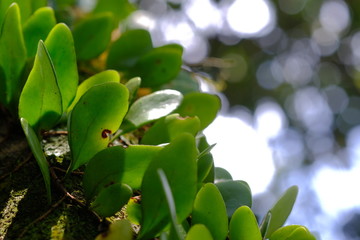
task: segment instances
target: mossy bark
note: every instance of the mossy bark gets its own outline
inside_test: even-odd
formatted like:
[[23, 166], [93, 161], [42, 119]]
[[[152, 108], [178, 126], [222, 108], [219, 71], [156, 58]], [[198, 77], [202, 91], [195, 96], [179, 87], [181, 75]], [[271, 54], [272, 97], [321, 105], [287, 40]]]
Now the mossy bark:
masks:
[[[98, 233], [99, 220], [86, 208], [79, 206], [69, 198], [63, 196], [65, 195], [53, 182], [52, 191], [53, 199], [51, 205], [47, 201], [44, 182], [38, 165], [33, 157], [19, 126], [14, 127], [15, 131], [9, 131], [9, 123], [0, 117], [0, 240], [25, 239], [64, 239], [68, 240], [77, 239], [94, 239]], [[63, 184], [68, 191], [74, 195], [79, 192], [81, 193], [81, 175], [77, 176], [70, 176]], [[48, 215], [45, 214], [49, 211]]]

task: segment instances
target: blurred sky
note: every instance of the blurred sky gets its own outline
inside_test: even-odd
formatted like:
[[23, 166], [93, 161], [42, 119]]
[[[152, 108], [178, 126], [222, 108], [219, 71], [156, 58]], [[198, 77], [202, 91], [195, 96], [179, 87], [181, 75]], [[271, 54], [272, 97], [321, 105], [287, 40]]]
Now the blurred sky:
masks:
[[[344, 228], [347, 222], [356, 218], [355, 213], [360, 212], [360, 196], [356, 182], [360, 182], [360, 97], [356, 89], [359, 85], [360, 67], [360, 31], [352, 26], [354, 12], [346, 1], [338, 0], [217, 0], [138, 0], [140, 10], [131, 15], [124, 28], [146, 28], [152, 35], [154, 45], [161, 45], [172, 42], [185, 46], [184, 61], [191, 66], [205, 65], [214, 52], [211, 40], [216, 39], [217, 43], [234, 50], [216, 58], [223, 64], [229, 59], [233, 68], [219, 67], [230, 90], [233, 86], [232, 92], [228, 92], [237, 99], [241, 99], [240, 95], [251, 96], [252, 87], [265, 92], [264, 97], [255, 100], [252, 108], [240, 101], [234, 103], [231, 96], [220, 93], [206, 85], [202, 86], [205, 91], [215, 92], [222, 98], [223, 106], [221, 114], [205, 132], [210, 143], [218, 143], [212, 151], [217, 166], [227, 169], [234, 178], [247, 181], [256, 197], [254, 207], [258, 214], [264, 214], [284, 190], [294, 184], [300, 186], [300, 195], [288, 223], [306, 225], [322, 239], [359, 239], [351, 230], [351, 224]], [[248, 75], [251, 79], [250, 89], [237, 92], [237, 86], [244, 86]], [[88, 1], [83, 1], [85, 8], [92, 8]], [[255, 46], [258, 51], [249, 51]], [[289, 27], [295, 21], [294, 27]]]

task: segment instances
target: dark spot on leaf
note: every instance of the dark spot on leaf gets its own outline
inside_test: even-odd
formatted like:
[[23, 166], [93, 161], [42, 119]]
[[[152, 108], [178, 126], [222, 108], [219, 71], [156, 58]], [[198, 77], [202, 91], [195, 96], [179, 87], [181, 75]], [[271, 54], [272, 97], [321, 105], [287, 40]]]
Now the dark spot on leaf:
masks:
[[160, 59], [156, 59], [155, 63], [157, 64], [161, 64], [162, 62], [162, 60]]
[[111, 130], [105, 129], [103, 130], [101, 136], [102, 134], [102, 138], [107, 138], [109, 135], [110, 134], [112, 133]]

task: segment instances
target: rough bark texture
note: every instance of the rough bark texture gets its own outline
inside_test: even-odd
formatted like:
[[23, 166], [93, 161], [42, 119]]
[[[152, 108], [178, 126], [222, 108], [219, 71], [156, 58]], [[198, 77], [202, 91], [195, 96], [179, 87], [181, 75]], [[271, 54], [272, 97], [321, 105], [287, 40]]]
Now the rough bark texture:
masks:
[[[28, 146], [20, 126], [14, 121], [9, 120], [4, 114], [0, 113], [0, 240], [21, 239], [94, 239], [98, 233], [99, 220], [86, 208], [81, 207], [69, 198], [64, 198], [64, 193], [52, 182], [52, 195], [53, 199], [50, 205], [47, 200], [44, 183], [40, 170]], [[77, 176], [72, 176], [63, 183], [65, 187], [70, 193], [74, 195], [78, 194], [81, 200], [81, 175]], [[60, 159], [54, 156], [47, 159], [53, 164], [66, 169], [67, 163], [66, 157], [62, 163], [54, 162]], [[57, 174], [61, 177], [64, 175], [60, 170]], [[56, 143], [51, 149], [57, 150]], [[43, 215], [50, 210], [48, 215]]]

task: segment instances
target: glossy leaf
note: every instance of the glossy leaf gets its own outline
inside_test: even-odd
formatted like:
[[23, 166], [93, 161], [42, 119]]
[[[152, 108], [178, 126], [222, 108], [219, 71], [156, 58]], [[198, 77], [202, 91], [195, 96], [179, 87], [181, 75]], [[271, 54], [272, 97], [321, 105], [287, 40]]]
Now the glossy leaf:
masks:
[[309, 231], [306, 227], [298, 225], [290, 225], [278, 229], [270, 236], [269, 240], [316, 240], [316, 239]]
[[163, 149], [162, 147], [155, 146], [135, 145], [131, 145], [125, 149], [124, 171], [122, 183], [123, 182], [127, 184], [134, 189], [140, 189], [143, 177], [146, 170], [153, 158], [157, 155], [159, 151]]
[[57, 80], [53, 65], [44, 43], [40, 39], [38, 46], [37, 54], [36, 55], [34, 65], [31, 71], [21, 94], [19, 102], [19, 116], [26, 119], [34, 130], [38, 131], [42, 129], [46, 130], [52, 128], [58, 121], [62, 113], [62, 106], [60, 90], [58, 86]]
[[124, 133], [133, 130], [151, 122], [169, 114], [178, 107], [182, 99], [182, 94], [174, 90], [161, 90], [145, 96], [139, 99], [132, 104], [125, 118], [124, 123], [121, 127]]
[[133, 5], [127, 0], [98, 0], [96, 5], [93, 11], [94, 13], [107, 12], [112, 12], [115, 17], [115, 24], [113, 25], [117, 26], [118, 22], [121, 20], [125, 19], [127, 17], [136, 9], [134, 5]]
[[123, 174], [124, 166], [125, 150], [120, 146], [113, 146], [105, 149], [97, 153], [89, 162], [86, 168], [84, 176], [83, 183], [84, 193], [87, 200], [90, 200], [96, 195], [104, 188], [112, 184], [119, 183], [121, 180]]
[[220, 182], [216, 183], [216, 185], [221, 193], [225, 203], [228, 217], [231, 218], [231, 217], [235, 211], [235, 210], [244, 205], [251, 207], [252, 205], [252, 198], [251, 191], [249, 186], [246, 182], [242, 181], [223, 181], [225, 182]]
[[296, 186], [292, 186], [283, 194], [274, 206], [270, 210], [271, 214], [271, 218], [266, 235], [266, 238], [270, 237], [275, 231], [283, 225], [290, 214], [294, 205], [298, 192], [298, 187]]
[[182, 53], [183, 51], [181, 45], [166, 45], [161, 47], [155, 48], [145, 54], [140, 58], [132, 71], [132, 75], [141, 77], [143, 87], [156, 87], [167, 83], [173, 79], [177, 76], [181, 68], [182, 62]]
[[0, 76], [2, 79], [0, 82], [0, 103], [2, 103], [16, 112], [19, 97], [22, 86], [21, 76], [26, 62], [26, 50], [22, 32], [19, 6], [14, 3], [7, 9], [0, 34]]
[[21, 118], [20, 121], [24, 132], [31, 150], [40, 168], [44, 181], [47, 194], [47, 197], [50, 204], [51, 200], [51, 186], [50, 173], [48, 163], [44, 154], [42, 148], [41, 144], [35, 132], [31, 127], [25, 118]]
[[128, 91], [126, 87], [119, 83], [111, 82], [98, 85], [91, 88], [82, 96], [71, 112], [68, 122], [69, 136], [69, 143], [72, 155], [72, 161], [68, 171], [70, 172], [76, 169], [80, 166], [86, 163], [99, 151], [106, 148], [109, 142], [109, 138], [107, 135], [116, 131], [119, 127], [128, 108]]
[[105, 70], [105, 71], [98, 73], [83, 81], [78, 87], [76, 93], [75, 98], [68, 109], [68, 112], [70, 112], [79, 100], [85, 93], [88, 90], [92, 87], [103, 83], [111, 82], [115, 82], [119, 83], [120, 81], [120, 77], [118, 72], [114, 70]]
[[200, 128], [200, 120], [196, 117], [191, 117], [183, 118], [178, 115], [180, 114], [171, 114], [162, 119], [158, 120], [144, 135], [141, 141], [142, 144], [156, 145], [169, 142], [180, 134], [184, 132], [188, 132], [194, 136], [196, 135]]
[[139, 88], [140, 88], [141, 82], [141, 78], [137, 77], [135, 77], [131, 79], [124, 85], [128, 88], [129, 92], [129, 103], [131, 104], [136, 98], [137, 93]]
[[62, 100], [63, 111], [65, 112], [71, 103], [75, 96], [78, 83], [78, 75], [76, 58], [74, 46], [74, 43], [70, 29], [63, 23], [59, 23], [53, 28], [46, 39], [45, 44], [47, 48], [55, 69], [59, 87], [61, 92]]
[[231, 175], [226, 169], [218, 167], [216, 167], [215, 170], [215, 182], [219, 182], [233, 180], [232, 176]]
[[225, 240], [228, 232], [228, 219], [226, 211], [226, 207], [223, 199], [219, 190], [214, 184], [210, 183], [206, 183], [198, 192], [195, 200], [194, 205], [192, 216], [192, 224], [204, 224], [211, 233], [213, 238], [217, 240]]
[[27, 51], [27, 57], [34, 57], [36, 53], [39, 40], [45, 40], [52, 28], [56, 25], [56, 21], [54, 12], [52, 8], [48, 7], [44, 7], [37, 10], [25, 23], [23, 27], [23, 31], [25, 43]]
[[213, 240], [212, 236], [209, 230], [202, 224], [196, 224], [191, 227], [185, 239], [186, 240]]
[[184, 98], [180, 106], [175, 112], [179, 113], [182, 117], [191, 116], [196, 116], [200, 118], [201, 124], [201, 130], [206, 128], [216, 117], [217, 114], [221, 107], [221, 103], [219, 98], [215, 95], [205, 93], [193, 92], [195, 93], [190, 93], [184, 96]]
[[251, 209], [247, 206], [242, 206], [235, 211], [231, 219], [229, 228], [230, 234], [230, 239], [233, 240], [262, 240], [262, 238], [257, 222], [256, 218], [254, 214]]
[[107, 67], [110, 68], [122, 71], [127, 71], [131, 68], [135, 66], [140, 57], [153, 48], [151, 38], [149, 32], [145, 30], [139, 29], [135, 29], [137, 30], [132, 30], [125, 32], [121, 35], [119, 39], [113, 42], [109, 50], [109, 54], [107, 60]]
[[95, 239], [96, 240], [132, 240], [133, 238], [133, 234], [132, 227], [129, 221], [125, 220], [120, 220], [113, 222], [109, 227], [108, 231], [104, 233], [99, 234]]
[[92, 210], [94, 210], [99, 216], [104, 217], [109, 217], [113, 215], [117, 212], [121, 210], [121, 209], [128, 201], [132, 195], [132, 189], [128, 185], [119, 183], [115, 183], [101, 190], [99, 194], [95, 199], [95, 200], [91, 205]]
[[83, 20], [74, 26], [73, 33], [75, 45], [76, 52], [78, 60], [88, 60], [94, 58], [98, 56], [103, 52], [104, 52], [110, 42], [111, 38], [111, 34], [113, 27], [113, 16], [110, 12], [106, 12], [101, 14], [93, 15]]
[[178, 223], [181, 222], [190, 214], [197, 189], [196, 184], [196, 158], [197, 154], [194, 137], [189, 134], [185, 133], [175, 139], [161, 151], [157, 155], [150, 164], [145, 173], [142, 183], [142, 227], [139, 234], [139, 239], [147, 239], [156, 235], [168, 224], [169, 215], [164, 194], [160, 180], [158, 176], [157, 170], [162, 168], [168, 178], [169, 184], [174, 198]]

